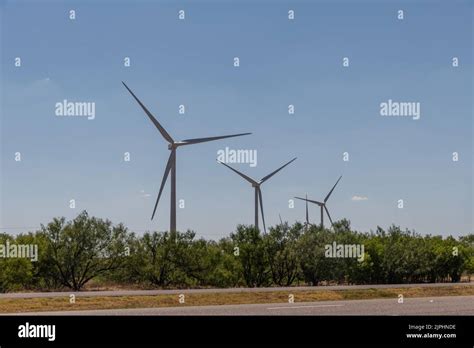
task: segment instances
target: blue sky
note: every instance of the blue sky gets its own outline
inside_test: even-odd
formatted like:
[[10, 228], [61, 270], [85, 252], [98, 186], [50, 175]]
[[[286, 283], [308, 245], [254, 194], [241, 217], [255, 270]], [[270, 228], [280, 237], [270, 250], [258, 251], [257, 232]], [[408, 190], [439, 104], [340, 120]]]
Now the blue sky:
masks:
[[[177, 198], [185, 200], [185, 209], [178, 209], [178, 230], [193, 229], [201, 236], [217, 239], [231, 232], [238, 223], [253, 223], [253, 191], [249, 184], [216, 162], [217, 151], [226, 148], [258, 150], [258, 166], [233, 165], [254, 178], [261, 178], [295, 156], [299, 159], [262, 185], [267, 226], [279, 222], [278, 214], [290, 222], [304, 219], [304, 203], [298, 202], [290, 209], [287, 201], [297, 194], [321, 200], [341, 174], [343, 178], [327, 204], [333, 219], [348, 218], [356, 229], [366, 231], [395, 224], [423, 233], [461, 235], [473, 232], [473, 142], [473, 68], [473, 4], [469, 1], [368, 1], [355, 3], [347, 1], [190, 1], [67, 1], [3, 1], [1, 36], [2, 95], [1, 112], [1, 230], [14, 233], [31, 229], [58, 216], [72, 217], [85, 208], [90, 214], [121, 222], [139, 232], [169, 228], [169, 182], [165, 189], [154, 221], [149, 221], [169, 153], [167, 144], [120, 82], [124, 80], [174, 138], [183, 139], [252, 131], [250, 136], [179, 148], [177, 162]], [[421, 102], [421, 119], [381, 117], [378, 105], [387, 100]], [[96, 102], [96, 119], [55, 117], [55, 104], [63, 100]], [[319, 210], [310, 206], [310, 220], [319, 223]], [[295, 104], [296, 114], [288, 116], [287, 105]], [[287, 20], [288, 9], [295, 10], [295, 21]], [[405, 20], [397, 20], [397, 10], [405, 10]], [[131, 57], [131, 67], [123, 67], [123, 57]], [[123, 152], [131, 152], [131, 162], [123, 162]], [[452, 68], [451, 57], [459, 57], [459, 67]], [[179, 104], [186, 105], [186, 115], [178, 115]], [[15, 56], [23, 59], [21, 68], [14, 67]], [[186, 11], [186, 20], [178, 20], [178, 10]], [[342, 67], [343, 56], [350, 58], [350, 67]], [[22, 153], [22, 162], [13, 161], [17, 150]], [[240, 68], [233, 67], [233, 57], [240, 57]], [[348, 163], [341, 159], [345, 150], [351, 155]], [[77, 11], [74, 22], [68, 17], [70, 9]], [[460, 161], [452, 162], [453, 151], [459, 152]], [[76, 209], [69, 209], [69, 199], [76, 199]], [[397, 199], [404, 199], [404, 209], [397, 209]], [[363, 201], [353, 201], [354, 196], [368, 197]]]

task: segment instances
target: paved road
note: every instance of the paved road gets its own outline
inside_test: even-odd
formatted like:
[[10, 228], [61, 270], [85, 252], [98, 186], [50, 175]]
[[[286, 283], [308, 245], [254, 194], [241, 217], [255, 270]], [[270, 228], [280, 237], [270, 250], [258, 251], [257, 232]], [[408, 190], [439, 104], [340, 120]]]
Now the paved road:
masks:
[[158, 308], [99, 310], [56, 312], [43, 312], [19, 314], [14, 315], [127, 315], [162, 315], [166, 316], [173, 315], [291, 315], [474, 315], [474, 296], [455, 296], [451, 297], [437, 297], [413, 298], [405, 299], [403, 304], [399, 304], [397, 299], [348, 300], [342, 301], [332, 301], [306, 302], [290, 304], [286, 303], [239, 305], [201, 306]]
[[120, 296], [155, 295], [170, 294], [209, 293], [227, 293], [250, 292], [292, 291], [307, 290], [315, 291], [322, 290], [345, 290], [354, 289], [352, 290], [373, 288], [380, 289], [395, 288], [418, 287], [447, 287], [463, 285], [468, 286], [474, 286], [474, 282], [469, 283], [441, 283], [419, 284], [401, 284], [367, 285], [328, 286], [302, 287], [281, 287], [259, 288], [236, 288], [214, 289], [189, 289], [167, 290], [125, 290], [109, 291], [59, 292], [27, 293], [8, 293], [0, 294], [0, 299], [9, 298], [32, 298], [67, 297], [71, 294], [75, 294], [76, 297], [113, 296]]

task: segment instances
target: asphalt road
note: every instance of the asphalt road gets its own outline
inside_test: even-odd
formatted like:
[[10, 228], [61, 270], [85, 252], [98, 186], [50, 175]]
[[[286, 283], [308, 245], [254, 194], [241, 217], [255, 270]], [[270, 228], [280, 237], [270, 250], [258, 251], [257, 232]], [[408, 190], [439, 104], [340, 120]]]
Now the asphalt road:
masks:
[[78, 297], [111, 296], [126, 296], [149, 295], [178, 294], [201, 293], [228, 293], [251, 292], [291, 291], [306, 290], [316, 291], [323, 290], [347, 290], [368, 289], [372, 288], [379, 289], [397, 288], [420, 287], [447, 287], [463, 285], [464, 286], [474, 286], [474, 282], [469, 283], [447, 283], [401, 284], [365, 285], [340, 285], [332, 286], [280, 287], [258, 288], [235, 288], [213, 289], [187, 289], [165, 290], [126, 290], [104, 291], [84, 291], [80, 292], [68, 291], [64, 292], [20, 293], [6, 293], [0, 294], [0, 299], [9, 298], [32, 298], [69, 297], [70, 293]]
[[360, 300], [305, 302], [291, 304], [285, 303], [238, 305], [200, 306], [132, 309], [97, 310], [76, 311], [44, 312], [17, 314], [13, 315], [140, 315], [164, 316], [177, 315], [193, 315], [197, 316], [208, 315], [474, 315], [474, 296], [454, 296], [452, 297], [430, 297], [405, 299], [403, 304], [398, 303], [397, 299], [382, 299]]

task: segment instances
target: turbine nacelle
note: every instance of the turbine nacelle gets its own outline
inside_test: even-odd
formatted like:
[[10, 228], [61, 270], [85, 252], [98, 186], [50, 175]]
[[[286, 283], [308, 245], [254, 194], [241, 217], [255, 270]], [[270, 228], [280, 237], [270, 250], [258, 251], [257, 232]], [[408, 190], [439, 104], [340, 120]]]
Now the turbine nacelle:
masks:
[[170, 143], [168, 144], [168, 148], [169, 150], [173, 150], [179, 147], [179, 146], [186, 145], [186, 143], [185, 142], [177, 141], [176, 142]]

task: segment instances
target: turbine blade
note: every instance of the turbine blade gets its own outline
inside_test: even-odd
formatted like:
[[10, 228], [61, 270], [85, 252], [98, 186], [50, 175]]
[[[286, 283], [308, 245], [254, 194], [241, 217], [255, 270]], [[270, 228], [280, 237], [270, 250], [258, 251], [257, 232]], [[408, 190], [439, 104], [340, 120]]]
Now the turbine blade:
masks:
[[262, 195], [260, 187], [259, 186], [258, 191], [259, 199], [261, 212], [263, 225], [264, 227], [264, 231], [266, 234], [266, 228], [264, 214], [263, 206]]
[[332, 226], [334, 227], [334, 225], [332, 219], [326, 206], [325, 204], [324, 207], [324, 208], [328, 216]]
[[338, 183], [342, 177], [341, 175], [333, 187], [325, 198], [324, 201], [324, 203], [326, 203], [333, 191]]
[[258, 183], [254, 180], [246, 175], [233, 168], [225, 163], [218, 161], [221, 164], [225, 166], [236, 173], [243, 178], [252, 184], [258, 185]]
[[285, 167], [297, 159], [296, 157], [290, 161], [285, 164], [273, 172], [266, 176], [260, 180], [260, 183], [262, 183], [269, 179], [270, 178]]
[[316, 204], [320, 206], [324, 204], [321, 202], [316, 201], [312, 200], [299, 197], [294, 197], [294, 198], [302, 200], [313, 203], [314, 204]]
[[159, 192], [154, 208], [152, 215], [151, 220], [153, 220], [159, 201], [165, 184], [167, 180], [169, 174], [172, 167], [173, 159], [175, 155], [175, 150], [172, 150], [167, 163], [166, 167], [161, 184]]
[[187, 139], [180, 141], [181, 146], [182, 145], [189, 145], [206, 142], [218, 140], [228, 138], [242, 136], [251, 134], [253, 133], [239, 133], [241, 134], [237, 134], [229, 135], [212, 137], [200, 138]]
[[125, 87], [130, 93], [142, 108], [161, 134], [169, 143], [173, 143], [174, 141], [173, 139], [161, 125], [157, 120], [145, 106], [136, 96], [126, 84], [122, 81], [122, 82]]

